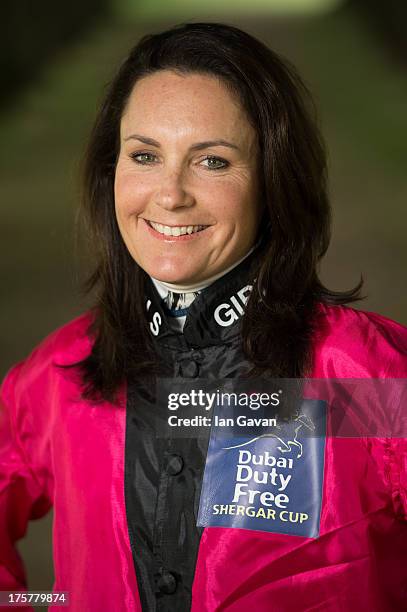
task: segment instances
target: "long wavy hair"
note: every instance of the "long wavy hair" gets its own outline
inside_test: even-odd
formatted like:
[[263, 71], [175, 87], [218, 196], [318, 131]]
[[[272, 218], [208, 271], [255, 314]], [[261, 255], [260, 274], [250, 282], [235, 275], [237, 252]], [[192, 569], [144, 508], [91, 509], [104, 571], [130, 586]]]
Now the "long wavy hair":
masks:
[[344, 304], [358, 299], [362, 283], [349, 292], [334, 292], [324, 287], [318, 277], [318, 265], [330, 242], [330, 207], [327, 192], [327, 174], [326, 153], [318, 126], [314, 104], [309, 92], [294, 68], [257, 39], [236, 27], [215, 23], [187, 23], [160, 33], [146, 36], [131, 50], [110, 85], [93, 127], [84, 161], [82, 213], [84, 217], [87, 238], [94, 250], [95, 266], [86, 284], [86, 291], [96, 290], [91, 333], [93, 342], [91, 354], [79, 363], [85, 398], [114, 400], [117, 390], [123, 381], [160, 372], [159, 359], [147, 329], [143, 290], [146, 274], [131, 257], [122, 239], [116, 220], [114, 202], [115, 167], [120, 147], [119, 135], [121, 118], [134, 85], [140, 79], [161, 70], [171, 70], [181, 74], [200, 73], [218, 78], [236, 95], [257, 133], [260, 146], [261, 191], [266, 207], [260, 227], [257, 278], [242, 321], [242, 349], [252, 367], [251, 374], [258, 376], [296, 378], [306, 376], [311, 370], [312, 341], [316, 303]]

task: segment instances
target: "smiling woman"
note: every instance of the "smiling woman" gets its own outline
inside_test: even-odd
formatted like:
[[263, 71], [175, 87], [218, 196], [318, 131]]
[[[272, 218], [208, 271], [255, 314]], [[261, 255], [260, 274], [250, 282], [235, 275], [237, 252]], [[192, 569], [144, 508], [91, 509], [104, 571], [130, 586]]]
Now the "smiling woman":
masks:
[[248, 253], [257, 236], [263, 205], [259, 193], [259, 159], [257, 135], [239, 101], [219, 79], [203, 74], [181, 74], [168, 70], [161, 70], [138, 81], [129, 97], [121, 122], [121, 143], [115, 177], [115, 204], [119, 229], [126, 245], [133, 258], [151, 276], [166, 282], [190, 285], [202, 282], [227, 268]]
[[[71, 612], [127, 611], [257, 612], [406, 610], [407, 540], [406, 440], [402, 438], [327, 438], [338, 409], [337, 396], [306, 398], [293, 414], [282, 406], [289, 379], [300, 387], [306, 379], [406, 378], [407, 330], [391, 320], [343, 306], [359, 297], [360, 286], [344, 294], [329, 290], [319, 281], [318, 266], [330, 243], [330, 211], [326, 182], [326, 156], [309, 94], [295, 70], [261, 42], [233, 26], [197, 22], [145, 37], [133, 48], [115, 76], [96, 119], [85, 157], [83, 219], [97, 261], [87, 289], [96, 289], [94, 308], [52, 334], [8, 374], [1, 388], [0, 439], [0, 590], [17, 590], [25, 587], [24, 568], [14, 543], [25, 534], [28, 519], [42, 516], [54, 505], [55, 591], [69, 591]], [[211, 398], [202, 389], [205, 380], [229, 391], [244, 383], [249, 385], [250, 410], [264, 385], [274, 403], [253, 419], [242, 413], [247, 404], [233, 403], [237, 418], [222, 418], [223, 400], [201, 414], [191, 412], [200, 405], [191, 401], [186, 416], [171, 417], [171, 398], [184, 396], [184, 382], [191, 397]], [[354, 418], [366, 421], [352, 393], [347, 398]], [[227, 445], [213, 426], [224, 421], [228, 428]], [[374, 422], [374, 398], [368, 396], [368, 422]], [[184, 426], [184, 436], [173, 433], [179, 420]], [[272, 469], [259, 473], [259, 457]], [[264, 420], [277, 430], [258, 431]], [[235, 429], [250, 428], [242, 442]], [[277, 377], [278, 387], [268, 387]]]

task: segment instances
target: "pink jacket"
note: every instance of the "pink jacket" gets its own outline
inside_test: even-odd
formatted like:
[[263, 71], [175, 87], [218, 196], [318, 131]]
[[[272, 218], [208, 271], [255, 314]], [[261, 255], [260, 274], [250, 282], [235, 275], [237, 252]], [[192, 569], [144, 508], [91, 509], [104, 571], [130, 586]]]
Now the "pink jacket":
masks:
[[[117, 612], [141, 610], [129, 539], [124, 497], [125, 388], [121, 394], [121, 406], [89, 404], [80, 398], [80, 387], [71, 370], [58, 369], [54, 364], [71, 364], [87, 355], [91, 344], [86, 332], [91, 318], [86, 313], [53, 333], [36, 348], [26, 360], [16, 365], [8, 374], [1, 388], [0, 437], [0, 590], [24, 590], [25, 578], [23, 565], [14, 543], [25, 534], [28, 520], [43, 516], [54, 506], [53, 549], [56, 581], [54, 591], [70, 591], [70, 610], [77, 612]], [[351, 439], [329, 438], [326, 443], [320, 536], [316, 539], [261, 532], [213, 527], [205, 528], [200, 544], [193, 587], [192, 612], [295, 611], [335, 612], [353, 610], [385, 611], [407, 609], [407, 478], [406, 474], [407, 446], [405, 439]], [[346, 308], [321, 306], [315, 342], [314, 378], [407, 378], [407, 329], [383, 317]], [[51, 610], [67, 609], [56, 605]]]

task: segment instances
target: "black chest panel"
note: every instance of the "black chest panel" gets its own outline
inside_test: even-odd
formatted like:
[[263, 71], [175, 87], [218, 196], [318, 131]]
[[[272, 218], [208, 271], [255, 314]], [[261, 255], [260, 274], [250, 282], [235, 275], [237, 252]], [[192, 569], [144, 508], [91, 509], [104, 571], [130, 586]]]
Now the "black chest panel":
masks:
[[[125, 493], [127, 520], [141, 603], [145, 612], [185, 612], [190, 610], [195, 567], [202, 530], [196, 526], [202, 477], [205, 463], [209, 432], [200, 438], [157, 437], [157, 419], [168, 419], [168, 408], [155, 402], [155, 391], [141, 380], [128, 384], [125, 461]], [[241, 351], [240, 320], [251, 287], [248, 283], [251, 257], [224, 277], [209, 287], [198, 296], [189, 309], [183, 334], [174, 332], [168, 324], [160, 303], [160, 299], [152, 283], [147, 290], [146, 305], [148, 323], [155, 341], [157, 353], [167, 366], [170, 377], [176, 378], [217, 380], [244, 376], [249, 367]]]

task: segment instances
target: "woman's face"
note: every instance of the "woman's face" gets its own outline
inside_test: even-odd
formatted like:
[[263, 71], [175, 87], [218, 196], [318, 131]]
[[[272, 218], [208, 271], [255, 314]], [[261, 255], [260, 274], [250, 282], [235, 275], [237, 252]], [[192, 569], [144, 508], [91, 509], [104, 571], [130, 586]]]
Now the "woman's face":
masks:
[[258, 187], [258, 146], [256, 134], [239, 102], [222, 82], [210, 76], [195, 74], [181, 75], [166, 70], [157, 72], [138, 81], [133, 89], [121, 121], [121, 144], [115, 178], [115, 205], [118, 224], [124, 241], [132, 257], [150, 275], [160, 280], [180, 284], [197, 284], [222, 271], [244, 256], [254, 244], [262, 211]]

